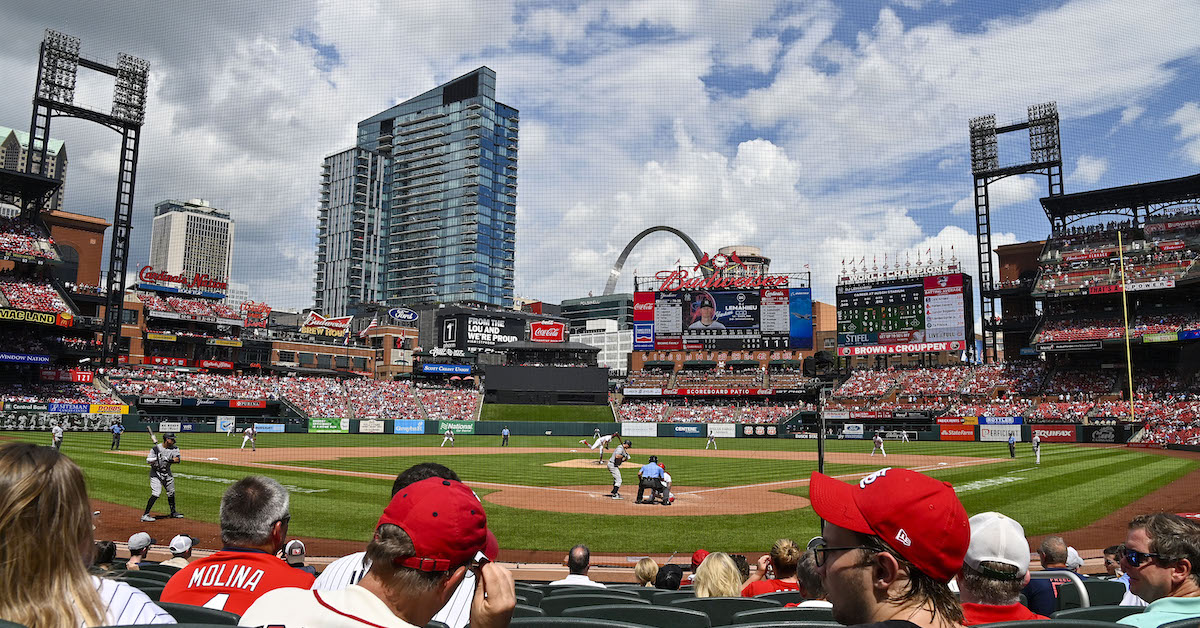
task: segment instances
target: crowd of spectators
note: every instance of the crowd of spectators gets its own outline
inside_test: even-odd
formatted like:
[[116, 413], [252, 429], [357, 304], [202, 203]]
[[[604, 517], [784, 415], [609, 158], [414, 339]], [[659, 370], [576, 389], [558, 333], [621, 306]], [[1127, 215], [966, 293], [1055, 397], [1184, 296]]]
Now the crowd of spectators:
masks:
[[801, 368], [791, 367], [771, 367], [768, 372], [768, 387], [777, 388], [792, 389], [801, 388], [812, 382], [812, 378], [808, 377], [804, 375]]
[[626, 398], [616, 408], [620, 420], [624, 422], [652, 422], [675, 423], [700, 422], [713, 423], [778, 423], [800, 410], [816, 410], [816, 405], [782, 401], [734, 399], [689, 399], [685, 398], [671, 399], [664, 398], [651, 400]]
[[747, 369], [725, 369], [721, 368], [705, 369], [687, 369], [679, 371], [675, 377], [675, 387], [761, 387], [763, 383], [763, 371], [757, 367]]
[[10, 275], [0, 277], [0, 290], [9, 306], [18, 309], [52, 313], [68, 312], [69, 308], [63, 300], [55, 287], [47, 282], [24, 278], [18, 278]]
[[464, 421], [477, 419], [481, 397], [480, 393], [474, 389], [452, 388], [428, 388], [422, 387], [417, 389], [421, 404], [429, 420], [457, 420]]
[[1112, 393], [1116, 385], [1117, 375], [1114, 369], [1106, 369], [1063, 367], [1054, 370], [1043, 386], [1043, 393], [1059, 395], [1059, 401], [1078, 401], [1080, 394], [1107, 394]]
[[860, 370], [853, 373], [834, 393], [834, 397], [880, 397], [886, 394], [896, 386], [894, 371], [890, 370]]
[[354, 415], [358, 418], [393, 419], [420, 419], [424, 418], [408, 381], [378, 381], [366, 379], [355, 379], [344, 382], [348, 393]]
[[39, 228], [29, 222], [18, 217], [0, 217], [0, 251], [12, 254], [50, 260], [57, 259], [54, 249], [54, 239], [43, 234]]
[[645, 369], [647, 370], [635, 371], [629, 374], [625, 387], [632, 388], [659, 388], [668, 387], [673, 372], [669, 369]]

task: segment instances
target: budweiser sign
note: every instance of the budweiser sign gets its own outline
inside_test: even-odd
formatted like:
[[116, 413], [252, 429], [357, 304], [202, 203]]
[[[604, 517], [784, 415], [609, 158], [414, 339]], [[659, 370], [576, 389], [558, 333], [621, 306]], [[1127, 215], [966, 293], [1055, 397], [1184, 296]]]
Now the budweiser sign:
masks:
[[745, 277], [727, 277], [718, 275], [706, 278], [701, 273], [693, 277], [689, 271], [682, 269], [671, 271], [659, 271], [654, 277], [661, 282], [656, 291], [663, 292], [670, 292], [684, 290], [700, 290], [730, 288], [783, 288], [788, 286], [789, 277], [785, 275], [760, 275]]
[[308, 316], [300, 328], [300, 333], [341, 337], [348, 333], [350, 325], [352, 320], [352, 316], [348, 316], [331, 318], [327, 318], [316, 312], [310, 312]]
[[172, 275], [164, 271], [156, 271], [150, 266], [145, 266], [139, 272], [139, 281], [154, 284], [177, 284], [192, 290], [202, 290], [207, 289], [225, 291], [228, 287], [227, 282], [215, 279], [207, 274], [196, 273], [192, 276], [184, 275]]
[[551, 343], [559, 343], [564, 342], [566, 326], [564, 322], [546, 321], [535, 321], [530, 324], [530, 340], [534, 342]]

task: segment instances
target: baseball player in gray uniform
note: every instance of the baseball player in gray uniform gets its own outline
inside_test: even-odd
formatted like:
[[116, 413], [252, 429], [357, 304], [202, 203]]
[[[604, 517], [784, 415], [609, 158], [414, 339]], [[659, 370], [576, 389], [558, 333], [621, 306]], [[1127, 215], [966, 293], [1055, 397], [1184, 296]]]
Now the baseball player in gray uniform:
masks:
[[61, 447], [64, 436], [64, 428], [58, 423], [56, 422], [52, 424], [51, 432], [52, 430], [52, 447], [57, 450], [61, 450]]
[[1040, 444], [1041, 440], [1039, 436], [1035, 434], [1032, 439], [1032, 449], [1035, 455], [1036, 464], [1040, 464]]
[[165, 488], [170, 509], [169, 518], [184, 518], [176, 509], [175, 496], [175, 485], [171, 466], [181, 461], [180, 451], [177, 447], [175, 434], [171, 433], [163, 434], [163, 444], [159, 444], [151, 430], [150, 434], [154, 444], [147, 458], [150, 469], [149, 476], [150, 480], [151, 494], [142, 517], [141, 521], [155, 521], [150, 512], [155, 502]]
[[608, 461], [607, 466], [610, 473], [613, 479], [613, 488], [610, 497], [615, 500], [624, 498], [618, 494], [622, 483], [619, 466], [629, 458], [628, 451], [631, 447], [631, 441], [626, 440], [617, 447]]

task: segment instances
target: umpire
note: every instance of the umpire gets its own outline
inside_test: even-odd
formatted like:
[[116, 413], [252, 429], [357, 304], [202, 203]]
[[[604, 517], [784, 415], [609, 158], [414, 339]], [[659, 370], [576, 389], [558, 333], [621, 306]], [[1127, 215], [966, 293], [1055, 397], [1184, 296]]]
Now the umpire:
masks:
[[628, 451], [632, 447], [631, 440], [626, 440], [618, 446], [608, 461], [607, 465], [614, 482], [610, 497], [615, 500], [624, 499], [619, 494], [619, 490], [622, 484], [619, 466], [629, 458]]
[[[662, 505], [668, 505], [668, 498], [665, 494], [663, 482], [664, 471], [658, 464], [658, 458], [655, 454], [648, 457], [648, 463], [641, 467], [638, 473], [639, 481], [639, 486], [636, 503], [642, 503], [653, 504], [656, 492], [662, 494]], [[643, 496], [646, 489], [651, 489], [650, 499], [643, 501]]]

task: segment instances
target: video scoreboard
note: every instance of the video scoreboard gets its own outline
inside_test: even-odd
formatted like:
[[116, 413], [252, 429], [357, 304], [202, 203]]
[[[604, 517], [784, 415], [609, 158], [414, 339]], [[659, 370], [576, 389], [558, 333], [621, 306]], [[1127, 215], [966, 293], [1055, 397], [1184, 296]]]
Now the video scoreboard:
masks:
[[838, 338], [838, 355], [847, 356], [910, 353], [965, 350], [973, 333], [971, 276], [960, 273], [844, 284], [836, 287]]
[[761, 289], [636, 292], [634, 296], [634, 350], [733, 350], [812, 349], [813, 330], [811, 288], [763, 288]]

